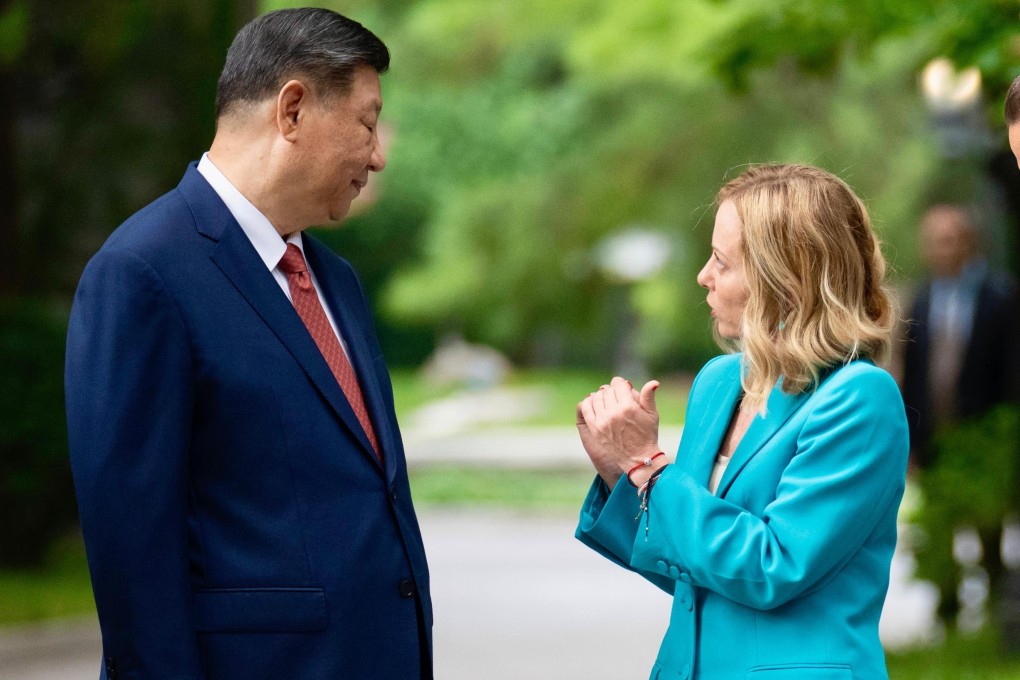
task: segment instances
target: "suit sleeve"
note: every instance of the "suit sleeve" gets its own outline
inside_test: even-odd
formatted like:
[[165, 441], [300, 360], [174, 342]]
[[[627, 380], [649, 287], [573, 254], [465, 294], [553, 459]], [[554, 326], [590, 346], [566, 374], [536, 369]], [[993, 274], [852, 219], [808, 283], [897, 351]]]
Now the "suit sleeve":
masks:
[[631, 560], [632, 567], [658, 573], [680, 572], [692, 582], [752, 608], [768, 609], [777, 607], [816, 587], [853, 557], [882, 519], [894, 515], [903, 491], [907, 448], [906, 424], [895, 384], [886, 373], [872, 370], [819, 388], [796, 442], [796, 452], [780, 479], [775, 498], [759, 517], [710, 492], [683, 471], [671, 465], [660, 477], [650, 497], [647, 540], [643, 531], [635, 539]]
[[118, 678], [196, 680], [203, 678], [192, 620], [187, 533], [188, 456], [192, 414], [192, 368], [187, 331], [178, 310], [157, 274], [142, 258], [128, 252], [103, 249], [87, 267], [78, 288], [69, 324], [66, 360], [65, 387], [71, 461], [94, 592], [102, 630], [105, 662], [116, 666]]

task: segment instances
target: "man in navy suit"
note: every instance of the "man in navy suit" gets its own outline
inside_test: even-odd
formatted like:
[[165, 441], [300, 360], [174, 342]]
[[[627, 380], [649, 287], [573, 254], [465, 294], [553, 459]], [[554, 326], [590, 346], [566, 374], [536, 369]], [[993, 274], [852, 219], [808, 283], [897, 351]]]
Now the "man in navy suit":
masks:
[[[959, 424], [981, 418], [999, 406], [1020, 402], [1020, 358], [1017, 353], [1019, 301], [1016, 283], [1011, 276], [990, 266], [981, 254], [979, 233], [967, 209], [958, 205], [937, 205], [928, 210], [921, 221], [921, 245], [930, 273], [913, 300], [904, 348], [902, 389], [910, 431], [911, 457], [915, 468], [923, 477], [937, 467], [942, 455], [962, 455], [953, 449], [940, 451], [939, 434]], [[982, 564], [988, 576], [991, 593], [998, 594], [1005, 571], [1001, 555], [1002, 522], [976, 527], [982, 544]], [[937, 613], [946, 625], [953, 623], [961, 607], [958, 594], [960, 575], [951, 561], [948, 569], [935, 570], [940, 597]], [[952, 527], [946, 527], [945, 536], [929, 536], [929, 560], [950, 561]], [[928, 498], [937, 504], [940, 498]]]
[[351, 266], [303, 231], [309, 226], [342, 220], [370, 174], [386, 165], [376, 130], [382, 102], [378, 76], [388, 68], [389, 53], [381, 41], [359, 24], [325, 9], [297, 9], [266, 14], [242, 28], [229, 51], [217, 91], [217, 131], [209, 152], [188, 168], [178, 187], [131, 217], [111, 236], [83, 273], [72, 311], [67, 344], [66, 393], [71, 459], [104, 646], [101, 678], [159, 680], [431, 679], [431, 606], [425, 553], [413, 508], [390, 382], [362, 288]]

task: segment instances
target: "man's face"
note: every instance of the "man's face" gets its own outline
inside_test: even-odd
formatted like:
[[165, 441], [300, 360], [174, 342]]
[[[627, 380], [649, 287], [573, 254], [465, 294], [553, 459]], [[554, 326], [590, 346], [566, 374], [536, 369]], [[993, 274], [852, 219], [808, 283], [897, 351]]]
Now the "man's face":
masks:
[[921, 231], [922, 241], [922, 250], [933, 275], [939, 277], [952, 277], [958, 274], [971, 256], [971, 237], [965, 216], [951, 209], [933, 209], [923, 218]]
[[1008, 129], [1008, 137], [1011, 150], [1018, 162], [1018, 167], [1020, 167], [1020, 123], [1012, 124]]
[[312, 105], [306, 109], [299, 171], [294, 180], [304, 183], [299, 192], [308, 203], [304, 208], [309, 210], [313, 224], [341, 221], [346, 217], [353, 199], [357, 197], [367, 181], [369, 172], [380, 172], [385, 166], [385, 159], [378, 135], [379, 116], [382, 104], [379, 78], [377, 72], [369, 66], [359, 66], [355, 72], [350, 92], [345, 95], [330, 97], [317, 97]]

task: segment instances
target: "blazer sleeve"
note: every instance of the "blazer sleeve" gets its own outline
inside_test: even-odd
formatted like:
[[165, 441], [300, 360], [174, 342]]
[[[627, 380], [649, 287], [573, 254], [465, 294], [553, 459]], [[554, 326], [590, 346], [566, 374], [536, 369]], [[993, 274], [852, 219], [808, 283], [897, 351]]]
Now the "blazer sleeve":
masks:
[[601, 478], [596, 477], [590, 488], [582, 507], [575, 537], [583, 543], [616, 564], [639, 574], [664, 591], [673, 595], [676, 580], [662, 574], [631, 566], [631, 555], [636, 538], [643, 523], [636, 493], [632, 486], [622, 477], [611, 492]]
[[70, 318], [66, 357], [65, 388], [71, 462], [87, 553], [101, 626], [106, 663], [115, 665], [120, 678], [195, 680], [203, 678], [193, 624], [187, 541], [188, 455], [192, 416], [192, 366], [188, 335], [182, 317], [156, 272], [141, 257], [123, 250], [104, 249], [90, 262], [81, 279]]
[[[661, 589], [670, 594], [675, 592], [676, 576], [638, 567], [632, 564], [633, 548], [640, 529], [645, 526], [646, 515], [642, 520], [639, 500], [634, 489], [622, 476], [611, 492], [599, 476], [595, 477], [582, 507], [575, 537], [583, 543], [616, 564], [639, 574]], [[724, 357], [717, 357], [710, 361], [696, 376], [691, 388], [686, 417], [689, 423], [692, 417], [691, 405], [702, 391], [706, 383], [712, 380], [704, 376], [714, 374]]]
[[[635, 541], [630, 561], [634, 568], [661, 573], [673, 573], [749, 607], [767, 609], [778, 607], [815, 587], [851, 559], [879, 523], [895, 514], [903, 491], [908, 444], [904, 415], [896, 385], [887, 373], [870, 367], [847, 378], [834, 376], [820, 387], [805, 408], [811, 408], [796, 435], [796, 451], [780, 478], [774, 500], [768, 503], [760, 517], [710, 492], [677, 466], [669, 466], [657, 480], [649, 505], [647, 538], [642, 530]], [[765, 448], [756, 455], [768, 455]]]

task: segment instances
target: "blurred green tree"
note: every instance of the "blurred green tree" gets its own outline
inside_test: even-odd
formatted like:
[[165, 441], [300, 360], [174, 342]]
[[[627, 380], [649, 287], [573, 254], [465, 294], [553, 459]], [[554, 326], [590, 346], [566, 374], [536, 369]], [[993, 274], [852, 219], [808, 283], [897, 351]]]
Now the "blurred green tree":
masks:
[[892, 39], [916, 44], [919, 48], [913, 56], [912, 65], [916, 71], [933, 57], [947, 57], [961, 67], [976, 66], [980, 68], [988, 95], [998, 123], [1002, 97], [1020, 67], [1020, 38], [1017, 31], [1020, 7], [1012, 0], [835, 0], [821, 4], [807, 0], [716, 0], [715, 5], [733, 10], [733, 20], [719, 36], [708, 58], [714, 72], [735, 86], [744, 86], [754, 69], [769, 67], [780, 61], [791, 60], [802, 72], [830, 77], [848, 55], [867, 59]]
[[215, 84], [225, 51], [237, 27], [256, 11], [252, 0], [81, 0], [73, 4], [51, 0], [5, 0], [0, 3], [0, 207], [0, 245], [6, 257], [0, 272], [0, 347], [4, 368], [0, 388], [0, 462], [0, 505], [5, 517], [0, 563], [26, 567], [43, 559], [49, 540], [72, 526], [76, 517], [67, 463], [62, 393], [63, 342], [67, 304], [85, 260], [126, 216], [175, 184], [185, 164], [206, 148], [213, 129], [212, 106]]
[[824, 77], [806, 77], [796, 55], [801, 45], [774, 34], [771, 51], [741, 65], [742, 72], [721, 77], [728, 39], [745, 29], [748, 15], [767, 6], [752, 0], [653, 0], [637, 4], [606, 0], [494, 3], [448, 0], [416, 3], [390, 22], [386, 36], [394, 52], [394, 69], [387, 79], [387, 114], [398, 131], [384, 182], [400, 196], [419, 196], [413, 224], [403, 226], [411, 256], [399, 263], [381, 301], [391, 321], [430, 328], [438, 335], [452, 331], [496, 345], [521, 362], [610, 364], [620, 296], [597, 265], [595, 251], [602, 237], [638, 223], [663, 231], [673, 241], [675, 257], [660, 275], [626, 292], [637, 311], [637, 343], [654, 368], [693, 367], [713, 352], [703, 298], [693, 279], [708, 248], [714, 190], [748, 162], [797, 161], [820, 164], [847, 178], [868, 201], [895, 263], [908, 271], [914, 264], [911, 226], [938, 171], [939, 160], [916, 85], [917, 69], [932, 53], [928, 42], [894, 32], [873, 39], [866, 58], [857, 56], [854, 45], [839, 41]]

